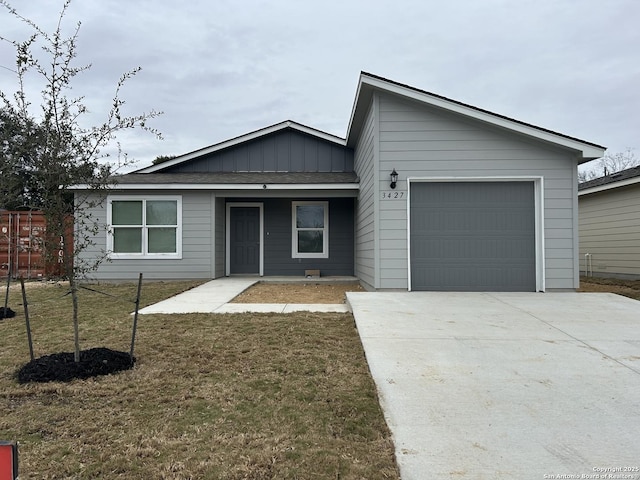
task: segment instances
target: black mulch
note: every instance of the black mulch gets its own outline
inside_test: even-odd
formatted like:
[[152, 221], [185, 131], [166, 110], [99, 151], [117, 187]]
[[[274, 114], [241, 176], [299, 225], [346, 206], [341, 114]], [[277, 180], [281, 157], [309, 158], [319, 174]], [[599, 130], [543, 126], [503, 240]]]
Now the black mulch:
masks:
[[27, 363], [17, 373], [17, 378], [20, 384], [31, 382], [70, 381], [74, 379], [84, 379], [96, 376], [105, 375], [133, 368], [135, 361], [135, 357], [131, 358], [128, 352], [115, 351], [107, 348], [93, 348], [80, 351], [80, 362], [74, 362], [74, 353], [63, 352], [41, 357]]
[[5, 308], [4, 306], [0, 308], [0, 319], [9, 318], [14, 318], [16, 314], [17, 313], [10, 308], [8, 307]]

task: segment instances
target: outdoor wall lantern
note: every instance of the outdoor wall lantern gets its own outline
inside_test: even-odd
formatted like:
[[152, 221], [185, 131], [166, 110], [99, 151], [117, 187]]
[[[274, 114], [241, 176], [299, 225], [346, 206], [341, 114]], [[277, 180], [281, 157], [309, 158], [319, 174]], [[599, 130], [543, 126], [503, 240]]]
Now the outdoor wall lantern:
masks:
[[391, 179], [390, 188], [395, 189], [396, 187], [397, 182], [398, 178], [398, 174], [394, 168], [390, 175]]

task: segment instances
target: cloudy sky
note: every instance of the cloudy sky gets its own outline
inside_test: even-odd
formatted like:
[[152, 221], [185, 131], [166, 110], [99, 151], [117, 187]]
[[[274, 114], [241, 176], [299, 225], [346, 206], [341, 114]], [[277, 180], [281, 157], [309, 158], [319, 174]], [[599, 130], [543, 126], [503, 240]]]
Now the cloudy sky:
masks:
[[[121, 93], [131, 114], [156, 109], [165, 113], [152, 123], [165, 136], [162, 142], [141, 131], [121, 138], [124, 149], [144, 167], [158, 155], [180, 155], [288, 119], [343, 137], [345, 136], [360, 71], [365, 71], [504, 115], [608, 147], [612, 154], [631, 148], [640, 156], [640, 3], [636, 0], [320, 0], [188, 0], [74, 0], [62, 24], [69, 35], [80, 21], [78, 64], [91, 63], [92, 68], [73, 81], [73, 96], [83, 95], [96, 124], [105, 117], [116, 82], [121, 74], [139, 65], [143, 69]], [[63, 0], [11, 0], [18, 11], [48, 31], [54, 31]], [[8, 43], [0, 44], [0, 91], [15, 92], [15, 54]], [[27, 29], [1, 9], [0, 35], [17, 40], [26, 39]]]

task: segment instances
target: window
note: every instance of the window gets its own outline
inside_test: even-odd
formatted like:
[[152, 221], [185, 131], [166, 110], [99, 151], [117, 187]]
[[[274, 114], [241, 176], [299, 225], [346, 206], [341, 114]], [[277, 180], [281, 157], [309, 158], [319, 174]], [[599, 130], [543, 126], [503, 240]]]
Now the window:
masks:
[[329, 232], [328, 229], [328, 202], [323, 202], [301, 201], [292, 203], [292, 258], [329, 258], [328, 247]]
[[149, 197], [142, 199], [138, 197], [109, 197], [108, 220], [109, 227], [108, 242], [108, 248], [113, 258], [138, 258], [142, 256], [157, 257], [181, 258], [181, 197]]

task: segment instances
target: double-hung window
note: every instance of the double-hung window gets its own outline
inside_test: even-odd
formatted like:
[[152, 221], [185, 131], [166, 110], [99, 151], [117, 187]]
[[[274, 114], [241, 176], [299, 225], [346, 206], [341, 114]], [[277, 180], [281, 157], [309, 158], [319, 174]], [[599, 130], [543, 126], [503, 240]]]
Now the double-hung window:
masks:
[[109, 230], [107, 247], [113, 258], [133, 258], [146, 257], [169, 258], [181, 258], [181, 235], [182, 212], [181, 197], [176, 196], [130, 197], [110, 196], [108, 202], [108, 218]]
[[292, 202], [292, 258], [329, 258], [329, 233], [328, 202], [306, 201], [301, 201], [297, 202]]

